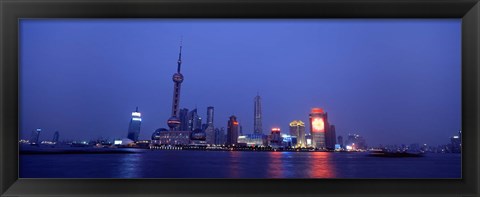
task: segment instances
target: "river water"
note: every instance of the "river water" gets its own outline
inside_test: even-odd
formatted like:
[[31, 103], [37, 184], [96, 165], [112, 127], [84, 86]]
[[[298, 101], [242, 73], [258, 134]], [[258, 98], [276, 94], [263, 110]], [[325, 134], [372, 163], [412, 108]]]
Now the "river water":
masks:
[[461, 178], [461, 154], [427, 154], [423, 157], [415, 158], [386, 158], [370, 157], [365, 153], [327, 152], [251, 152], [229, 151], [197, 151], [175, 150], [159, 150], [136, 154], [55, 154], [33, 155], [19, 155], [19, 178]]

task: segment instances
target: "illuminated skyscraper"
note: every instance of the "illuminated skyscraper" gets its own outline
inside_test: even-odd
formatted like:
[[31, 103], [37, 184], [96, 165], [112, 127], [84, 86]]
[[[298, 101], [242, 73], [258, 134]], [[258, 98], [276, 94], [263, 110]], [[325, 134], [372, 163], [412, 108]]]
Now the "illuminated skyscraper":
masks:
[[239, 134], [239, 128], [238, 126], [239, 124], [235, 116], [233, 115], [231, 116], [230, 117], [227, 126], [227, 136], [226, 145], [228, 146], [237, 145], [237, 142]]
[[272, 147], [276, 147], [281, 146], [282, 142], [280, 131], [280, 128], [272, 128], [270, 136], [270, 144]]
[[180, 73], [181, 69], [181, 62], [182, 64], [181, 57], [182, 49], [182, 45], [181, 43], [180, 48], [179, 57], [177, 63], [177, 72], [173, 75], [172, 79], [174, 83], [174, 90], [173, 94], [172, 111], [171, 116], [168, 120], [167, 123], [171, 131], [179, 130], [178, 129], [179, 125], [181, 124], [180, 120], [177, 115], [178, 109], [179, 109], [180, 95], [181, 83], [183, 82], [184, 78], [182, 74]]
[[322, 149], [326, 148], [325, 137], [325, 133], [327, 129], [328, 127], [329, 129], [327, 114], [320, 108], [313, 108], [311, 111], [309, 118], [310, 122], [310, 129], [312, 137], [312, 146], [316, 148]]
[[306, 147], [305, 132], [305, 123], [299, 120], [293, 120], [289, 125], [290, 131], [290, 135], [292, 136], [296, 136], [297, 138], [297, 146], [300, 147]]
[[257, 134], [263, 134], [262, 123], [262, 118], [261, 101], [261, 97], [260, 97], [257, 92], [257, 96], [254, 99], [254, 133]]
[[180, 109], [179, 113], [180, 125], [179, 130], [182, 131], [191, 131], [189, 130], [188, 121], [188, 114], [189, 110], [186, 108], [182, 108], [184, 109]]
[[136, 107], [136, 111], [132, 112], [132, 116], [130, 122], [128, 131], [127, 138], [133, 141], [138, 141], [140, 130], [142, 118], [141, 120], [141, 114], [138, 110], [138, 107]]
[[211, 106], [207, 108], [207, 121], [205, 130], [206, 136], [206, 143], [209, 144], [215, 144], [215, 131], [213, 123], [214, 117], [214, 107]]

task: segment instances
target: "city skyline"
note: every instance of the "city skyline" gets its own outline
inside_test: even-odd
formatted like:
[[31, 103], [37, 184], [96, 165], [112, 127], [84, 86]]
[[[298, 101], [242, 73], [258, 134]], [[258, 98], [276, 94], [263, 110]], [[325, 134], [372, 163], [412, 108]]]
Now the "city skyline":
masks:
[[[272, 90], [279, 91], [280, 89], [277, 89], [283, 85], [290, 85], [284, 82], [289, 82], [289, 80], [282, 81], [281, 78], [275, 78], [277, 76], [272, 73], [272, 76], [265, 76], [267, 80], [260, 78], [259, 81], [255, 81], [255, 84], [257, 86], [251, 87], [252, 84], [248, 84], [240, 88], [234, 88], [234, 90], [240, 90], [238, 95], [237, 92], [231, 92], [231, 94], [227, 91], [212, 92], [211, 88], [205, 88], [205, 80], [208, 80], [208, 77], [213, 81], [215, 81], [216, 77], [222, 78], [222, 75], [216, 75], [213, 77], [206, 75], [205, 74], [211, 74], [212, 70], [220, 73], [229, 73], [229, 70], [222, 69], [215, 70], [214, 67], [205, 66], [202, 64], [195, 61], [188, 61], [187, 69], [184, 70], [186, 76], [186, 79], [182, 86], [182, 101], [179, 108], [194, 109], [193, 104], [196, 106], [195, 109], [198, 109], [201, 117], [204, 119], [208, 118], [201, 114], [206, 114], [207, 105], [215, 107], [216, 115], [214, 124], [216, 128], [227, 127], [228, 116], [235, 115], [246, 134], [253, 133], [253, 125], [254, 125], [251, 111], [253, 110], [251, 100], [254, 94], [245, 94], [249, 92], [260, 92], [260, 95], [262, 95], [262, 116], [266, 118], [263, 123], [264, 132], [269, 131], [271, 128], [277, 127], [288, 132], [288, 125], [292, 120], [302, 120], [303, 122], [308, 122], [308, 114], [311, 108], [320, 107], [324, 108], [329, 113], [329, 120], [336, 125], [337, 136], [343, 135], [345, 138], [348, 133], [356, 133], [364, 136], [368, 140], [369, 144], [375, 145], [384, 142], [384, 144], [392, 144], [388, 143], [389, 139], [382, 135], [388, 134], [387, 137], [391, 137], [392, 132], [406, 127], [404, 125], [398, 125], [403, 120], [413, 121], [403, 117], [403, 119], [397, 120], [395, 119], [389, 120], [384, 117], [385, 114], [380, 114], [384, 116], [375, 115], [368, 111], [357, 112], [359, 107], [351, 104], [359, 103], [358, 97], [355, 100], [350, 100], [350, 103], [344, 101], [345, 98], [339, 100], [333, 99], [340, 90], [348, 92], [345, 88], [349, 89], [344, 87], [337, 89], [332, 84], [337, 84], [343, 81], [335, 80], [330, 78], [330, 81], [324, 81], [320, 79], [313, 81], [321, 84], [331, 84], [324, 87], [318, 87], [321, 93], [320, 95], [314, 92], [312, 93], [313, 96], [309, 96], [309, 92], [297, 91], [297, 94], [306, 96], [297, 96], [297, 97], [303, 97], [303, 99], [297, 99], [293, 101], [284, 98], [289, 92], [280, 91], [282, 94], [272, 93]], [[169, 128], [166, 126], [165, 120], [167, 120], [170, 117], [158, 118], [168, 116], [168, 109], [169, 102], [165, 102], [160, 98], [167, 97], [171, 98], [171, 77], [164, 77], [165, 75], [170, 75], [175, 70], [174, 64], [176, 60], [171, 58], [172, 51], [176, 48], [178, 49], [178, 34], [172, 38], [163, 38], [163, 41], [165, 43], [165, 47], [158, 48], [164, 53], [163, 55], [166, 57], [162, 59], [154, 58], [151, 59], [150, 65], [146, 70], [151, 69], [148, 71], [154, 73], [152, 76], [157, 76], [155, 80], [150, 78], [139, 78], [137, 80], [150, 80], [150, 83], [144, 83], [145, 86], [138, 86], [138, 85], [127, 86], [134, 89], [130, 91], [138, 94], [146, 94], [147, 95], [155, 94], [157, 97], [142, 100], [135, 100], [131, 98], [124, 99], [123, 103], [117, 103], [110, 109], [116, 109], [111, 113], [105, 111], [97, 111], [103, 108], [103, 106], [91, 106], [95, 108], [95, 111], [101, 114], [109, 114], [104, 117], [116, 117], [114, 120], [105, 120], [106, 122], [109, 122], [108, 127], [103, 125], [103, 123], [92, 121], [96, 123], [88, 125], [90, 128], [83, 126], [84, 124], [76, 125], [77, 128], [74, 129], [64, 129], [68, 127], [60, 123], [61, 126], [56, 127], [54, 126], [55, 122], [45, 121], [40, 124], [38, 123], [35, 125], [21, 125], [22, 133], [23, 136], [27, 136], [27, 133], [30, 132], [36, 128], [42, 128], [44, 130], [60, 131], [62, 133], [62, 138], [68, 139], [69, 136], [83, 136], [78, 134], [83, 133], [85, 137], [82, 138], [95, 138], [95, 137], [124, 137], [126, 125], [128, 124], [128, 119], [122, 120], [118, 117], [124, 117], [124, 114], [119, 114], [120, 112], [127, 111], [127, 117], [131, 111], [129, 109], [134, 108], [130, 105], [138, 106], [146, 111], [142, 112], [142, 126], [139, 139], [145, 138], [147, 140], [154, 130], [159, 128]], [[434, 124], [428, 124], [428, 125], [413, 125], [412, 131], [402, 130], [404, 136], [401, 135], [396, 140], [403, 140], [397, 143], [414, 143], [415, 142], [423, 143], [424, 141], [432, 141], [427, 143], [441, 144], [448, 140], [449, 137], [457, 131], [460, 130], [460, 114], [459, 98], [460, 98], [460, 83], [459, 82], [460, 65], [459, 61], [457, 66], [439, 64], [444, 66], [440, 68], [445, 70], [444, 73], [426, 73], [428, 69], [421, 69], [415, 79], [430, 79], [428, 76], [433, 76], [436, 79], [429, 81], [429, 88], [434, 87], [434, 88], [448, 87], [445, 84], [454, 86], [442, 91], [442, 90], [429, 90], [433, 92], [432, 95], [422, 94], [419, 90], [426, 90], [421, 88], [416, 89], [413, 85], [418, 85], [411, 82], [390, 81], [393, 85], [402, 86], [403, 83], [407, 83], [409, 88], [415, 89], [415, 96], [420, 96], [417, 98], [412, 95], [399, 94], [394, 91], [388, 91], [382, 84], [373, 83], [367, 80], [367, 84], [374, 87], [376, 87], [386, 91], [385, 94], [394, 94], [390, 96], [399, 96], [402, 95], [403, 97], [392, 97], [392, 98], [405, 101], [411, 99], [418, 102], [406, 103], [408, 108], [408, 105], [416, 106], [420, 112], [415, 112], [415, 113], [425, 114], [425, 110], [441, 110], [441, 109], [449, 109], [447, 114], [453, 114], [452, 121], [458, 123], [456, 130], [455, 126], [448, 126], [446, 129]], [[59, 28], [68, 32], [69, 28], [80, 29], [85, 32], [95, 33], [96, 30], [94, 31], [88, 28], [95, 27], [99, 22], [86, 21], [74, 22], [77, 26], [72, 27], [69, 23], [61, 20], [56, 22], [48, 21], [38, 21], [51, 28]], [[444, 20], [445, 24], [440, 24], [438, 22], [431, 22], [433, 25], [428, 23], [427, 19], [424, 22], [431, 26], [435, 26], [428, 31], [424, 28], [421, 35], [426, 36], [427, 33], [436, 32], [443, 28], [454, 32], [448, 32], [452, 34], [459, 34], [459, 23], [453, 20]], [[187, 35], [184, 34], [184, 40], [189, 40], [191, 48], [189, 48], [187, 43], [183, 53], [188, 53], [184, 59], [187, 62], [187, 60], [193, 60], [194, 58], [189, 56], [195, 56], [198, 58], [198, 47], [202, 45], [194, 44], [199, 40], [192, 40], [195, 36], [203, 35], [203, 34]], [[308, 72], [301, 72], [301, 74], [288, 72], [289, 69], [295, 69], [293, 66], [283, 65], [283, 67], [280, 67], [280, 71], [283, 71], [284, 74], [280, 77], [284, 77], [288, 79], [290, 76], [298, 77], [294, 79], [302, 80], [304, 74], [308, 76]], [[359, 121], [352, 121], [350, 122], [348, 120], [352, 120], [351, 114], [364, 115], [365, 113], [376, 119], [367, 122], [362, 122], [363, 124], [351, 125]], [[112, 32], [112, 29], [119, 28], [121, 29], [126, 27], [113, 22], [112, 24], [107, 21], [100, 22], [106, 26], [97, 31]], [[30, 76], [32, 71], [29, 68], [35, 70], [35, 64], [29, 64], [29, 59], [24, 60], [21, 67], [22, 71], [27, 72], [27, 73], [21, 73], [22, 76], [25, 77], [25, 75]], [[438, 95], [449, 95], [451, 97], [438, 102], [436, 105], [425, 103], [425, 98], [422, 98], [422, 96], [427, 98], [437, 98]], [[32, 92], [24, 91], [26, 87], [28, 90], [32, 90], [32, 86], [38, 86], [37, 84], [34, 85], [32, 82], [38, 82], [33, 74], [34, 79], [26, 78], [33, 81], [32, 82], [28, 81], [21, 85], [23, 93], [25, 95], [32, 94]], [[412, 138], [412, 135], [435, 136], [437, 134], [445, 136], [445, 139], [435, 137], [435, 139], [429, 139], [427, 138], [421, 142], [420, 140], [412, 141], [412, 139], [417, 139], [418, 136]], [[103, 89], [97, 87], [105, 84], [89, 84], [79, 88], [87, 88], [88, 91], [94, 90], [98, 95], [99, 93], [103, 93], [102, 91], [96, 92]], [[410, 74], [418, 72], [411, 66], [406, 70], [407, 73], [400, 74], [396, 76], [398, 80], [412, 79], [411, 78], [406, 78], [408, 71]], [[31, 50], [39, 49], [34, 47], [33, 49], [25, 46], [25, 44], [22, 44], [22, 51], [27, 50], [25, 54], [27, 57], [22, 55], [22, 57], [28, 58], [27, 57], [35, 56]], [[381, 71], [376, 70], [372, 67], [373, 70], [364, 73], [372, 75], [372, 77], [382, 77], [379, 75], [382, 70], [383, 72], [388, 72], [388, 69], [382, 68], [380, 69]], [[29, 28], [35, 29], [35, 26], [38, 22], [37, 21], [21, 22], [21, 28]], [[280, 105], [286, 105], [286, 103], [296, 103], [296, 105], [302, 106], [297, 108], [292, 108], [296, 110], [276, 110], [273, 108], [285, 109], [286, 108]], [[124, 87], [115, 86], [115, 80], [108, 81], [111, 83], [110, 86], [104, 86], [112, 88], [113, 87], [120, 89], [120, 91], [111, 91], [114, 95], [108, 95], [106, 97], [111, 97], [121, 92]], [[229, 25], [229, 23], [218, 21], [217, 22], [190, 22], [194, 24], [196, 23], [206, 23], [207, 26]], [[277, 24], [278, 22], [270, 22], [270, 23], [264, 21], [259, 23], [267, 23], [270, 28], [275, 27], [275, 25], [283, 26], [296, 26], [297, 24], [291, 24], [287, 22], [286, 24]], [[207, 85], [213, 86], [213, 88], [222, 89], [221, 85], [226, 86], [227, 90], [229, 90], [229, 83], [218, 82], [218, 84], [206, 83]], [[40, 107], [21, 108], [21, 112], [26, 112], [33, 109], [34, 113], [33, 114], [37, 114], [41, 112], [50, 112], [50, 111], [35, 110]], [[458, 54], [447, 53], [455, 57], [450, 57], [447, 60], [442, 60], [450, 63], [459, 60], [459, 51]], [[35, 121], [31, 121], [31, 114], [28, 113], [21, 113], [21, 116], [27, 119], [21, 119], [21, 122], [35, 122]], [[247, 67], [243, 73], [241, 68], [230, 68], [236, 71], [232, 75], [249, 73], [251, 70]], [[240, 26], [250, 26], [259, 27], [258, 22], [246, 22], [240, 23]], [[434, 133], [430, 132], [422, 133], [423, 131], [418, 128], [422, 128], [426, 126], [434, 127], [428, 130], [441, 130]], [[329, 71], [327, 73], [333, 74], [332, 70], [325, 69], [328, 67], [312, 64], [313, 66], [307, 68], [313, 69], [317, 66], [321, 67], [320, 71]], [[155, 21], [143, 21], [144, 24], [142, 25], [151, 26], [160, 24], [160, 25], [165, 25], [160, 22], [155, 23]], [[390, 123], [396, 123], [389, 126], [385, 126], [377, 122], [379, 118], [385, 118], [386, 120], [382, 120]], [[370, 109], [376, 112], [381, 111], [380, 106], [375, 106], [376, 103], [371, 103]], [[447, 47], [449, 49], [444, 51], [440, 50], [442, 54], [447, 52], [446, 51], [453, 52], [454, 49], [459, 49], [459, 46], [454, 45], [450, 47]], [[265, 36], [259, 36], [259, 38], [265, 39], [267, 49], [272, 46], [271, 40], [268, 40]], [[298, 25], [305, 29], [313, 28], [316, 24], [300, 24]], [[243, 84], [241, 78], [235, 78], [236, 80], [232, 80], [227, 82], [232, 82], [233, 84], [239, 85]], [[218, 55], [219, 52], [216, 52], [217, 54], [213, 54], [211, 56], [208, 56], [207, 60], [203, 60], [208, 62], [209, 57], [213, 63], [218, 57], [214, 55]], [[415, 114], [410, 114], [412, 111], [401, 111], [403, 115], [410, 115], [410, 116], [421, 117]], [[352, 73], [349, 74], [353, 81], [355, 79], [364, 79], [361, 77], [360, 78], [351, 71]], [[440, 41], [437, 39], [444, 38], [446, 35], [438, 36], [436, 39], [429, 40], [432, 43]], [[103, 72], [108, 72], [108, 69], [114, 69], [114, 65], [109, 65], [108, 60], [105, 67], [109, 68]], [[179, 26], [178, 29], [182, 29], [182, 22], [169, 24], [173, 26]], [[147, 42], [147, 39], [140, 43], [146, 44], [148, 46], [152, 47], [155, 43]], [[144, 51], [143, 49], [142, 52], [148, 52], [151, 56], [148, 57], [154, 57], [157, 51]], [[26, 33], [23, 30], [22, 39], [33, 39], [24, 35], [32, 32], [29, 31]], [[120, 73], [116, 73], [118, 75], [116, 79], [121, 79], [127, 76]], [[399, 107], [390, 106], [391, 108], [400, 109], [400, 106], [405, 107], [405, 103], [398, 103], [400, 105]], [[36, 29], [38, 34], [38, 31], [48, 33], [50, 31], [47, 29]], [[56, 47], [64, 43], [47, 43]], [[394, 110], [387, 112], [386, 117], [391, 117]], [[214, 95], [209, 97], [199, 93], [204, 92]], [[390, 68], [394, 70], [406, 72], [398, 67]], [[270, 88], [259, 88], [262, 87], [266, 81]], [[380, 24], [375, 24], [375, 20], [367, 22], [370, 26], [373, 22], [373, 26]], [[359, 89], [365, 90], [372, 87], [367, 86], [359, 86], [359, 87], [364, 87]], [[24, 101], [35, 97], [22, 97], [22, 101]], [[454, 41], [450, 41], [453, 43], [459, 42], [459, 37], [454, 38]], [[69, 71], [66, 76], [75, 76], [76, 73], [73, 72], [69, 74]], [[423, 59], [419, 62], [426, 61], [431, 62], [434, 60], [426, 58], [427, 60]], [[52, 103], [48, 106], [54, 108], [58, 103]], [[306, 52], [316, 48], [314, 46], [302, 52]], [[206, 69], [204, 74], [197, 73], [200, 70]], [[452, 92], [458, 91], [458, 95], [449, 95]], [[40, 34], [40, 36], [48, 37], [53, 35]], [[141, 47], [141, 45], [130, 43], [132, 46]], [[455, 26], [456, 24], [457, 29], [442, 26]], [[457, 111], [455, 111], [455, 107], [452, 107], [452, 104], [457, 104]], [[264, 31], [260, 31], [261, 33], [267, 32], [268, 29], [259, 29]], [[70, 48], [75, 45], [65, 45], [65, 48]], [[46, 58], [43, 60], [48, 62], [48, 60], [55, 62], [52, 59]], [[400, 26], [408, 26], [408, 24], [404, 24], [400, 21]], [[434, 54], [429, 58], [440, 58]], [[416, 28], [421, 28], [418, 26], [417, 22], [413, 23]], [[102, 102], [95, 102], [94, 100], [89, 100], [91, 103], [102, 103]], [[128, 54], [132, 52], [127, 50], [122, 53]], [[56, 89], [57, 91], [65, 93], [65, 90]], [[151, 33], [147, 31], [141, 33], [150, 35]], [[450, 76], [457, 71], [458, 76]], [[398, 90], [400, 92], [410, 92], [408, 90]], [[297, 54], [297, 57], [310, 57]], [[278, 70], [277, 67], [270, 66], [270, 68], [276, 68], [275, 70], [276, 73]], [[266, 59], [259, 58], [260, 56], [256, 56], [256, 58], [265, 61]], [[272, 57], [272, 54], [266, 53], [266, 56]], [[434, 68], [433, 65], [428, 65], [427, 68]], [[85, 74], [89, 74], [95, 76], [96, 74], [87, 72]], [[37, 95], [41, 98], [45, 99], [44, 95]], [[289, 33], [296, 33], [279, 28]], [[142, 65], [135, 66], [135, 68], [142, 68]], [[38, 39], [36, 42], [46, 44]], [[47, 95], [47, 98], [53, 96], [55, 98], [55, 95]], [[428, 105], [428, 107], [422, 109], [423, 105]], [[278, 113], [283, 111], [288, 111], [289, 113]], [[76, 122], [74, 120], [67, 120], [67, 122]], [[161, 67], [161, 72], [153, 72], [158, 70]], [[239, 106], [231, 107], [232, 103]], [[221, 44], [220, 40], [219, 42], [214, 42], [214, 44]], [[177, 47], [172, 47], [172, 44], [177, 44]], [[352, 107], [350, 111], [344, 108]], [[391, 131], [385, 131], [385, 128], [389, 128]], [[216, 64], [216, 68], [221, 68], [222, 67]], [[441, 82], [441, 84], [434, 84], [434, 82]], [[345, 84], [354, 86], [359, 84]], [[309, 46], [310, 43], [301, 43]], [[357, 95], [359, 98], [366, 95]], [[308, 100], [309, 102], [302, 103], [302, 101]], [[149, 103], [142, 106], [142, 101], [145, 103]], [[257, 75], [262, 76], [263, 73], [261, 72]], [[439, 122], [430, 120], [426, 122]], [[154, 39], [154, 37], [148, 37], [148, 39]], [[178, 61], [178, 67], [180, 67], [180, 61]], [[440, 77], [448, 77], [448, 80]], [[22, 103], [24, 106], [30, 103]], [[213, 38], [210, 41], [212, 42], [216, 40]], [[107, 38], [107, 37], [100, 36], [103, 39]], [[138, 53], [141, 58], [143, 54]], [[131, 80], [126, 80], [126, 82], [132, 82]], [[445, 105], [445, 103], [450, 103], [451, 105]], [[134, 26], [139, 24], [131, 23]], [[134, 31], [131, 34], [139, 33]], [[223, 99], [219, 100], [216, 97], [219, 97]], [[49, 116], [58, 119], [56, 116]], [[124, 129], [122, 130], [117, 129], [123, 127]], [[322, 20], [317, 23], [322, 24]], [[140, 39], [138, 37], [134, 37], [134, 39]], [[279, 51], [284, 53], [289, 51]], [[102, 58], [96, 59], [98, 62]], [[314, 58], [312, 60], [322, 60]], [[40, 80], [41, 84], [46, 84]], [[56, 88], [58, 84], [53, 84]], [[250, 100], [250, 102], [245, 102], [245, 100]], [[174, 31], [172, 34], [179, 33]], [[380, 30], [386, 30], [378, 27]], [[389, 46], [396, 49], [395, 46]], [[244, 79], [243, 82], [250, 79]], [[271, 84], [272, 82], [280, 84]], [[342, 105], [348, 106], [342, 108]], [[444, 108], [439, 108], [439, 106], [443, 106]], [[91, 38], [95, 40], [99, 38]], [[41, 45], [33, 45], [37, 47]], [[223, 67], [231, 67], [227, 65]], [[349, 78], [341, 78], [345, 80]], [[78, 81], [82, 81], [83, 79], [79, 79]], [[381, 80], [376, 82], [384, 82]], [[52, 110], [52, 112], [60, 112]], [[89, 122], [87, 121], [80, 121], [80, 122]], [[113, 125], [115, 121], [117, 125]], [[332, 24], [327, 23], [327, 26]], [[226, 54], [231, 54], [227, 51]], [[30, 65], [25, 67], [25, 64]], [[100, 71], [103, 68], [100, 66]], [[310, 131], [307, 129], [307, 134]], [[342, 25], [340, 27], [336, 27], [341, 29]], [[29, 42], [22, 42], [22, 43], [29, 43]], [[456, 118], [454, 114], [458, 115]], [[454, 85], [456, 84], [457, 90]], [[257, 45], [262, 47], [263, 45]], [[102, 53], [98, 53], [100, 56]], [[156, 67], [151, 65], [157, 65]], [[72, 69], [78, 69], [78, 68], [72, 68]], [[315, 78], [317, 76], [312, 75]], [[388, 82], [385, 78], [382, 78]], [[166, 84], [170, 83], [170, 86]], [[261, 89], [261, 90], [255, 90], [255, 89]], [[368, 95], [366, 98], [370, 98]], [[106, 101], [104, 98], [102, 101]], [[250, 106], [250, 107], [244, 107], [244, 106]], [[94, 130], [90, 132], [88, 130]], [[253, 35], [257, 34], [251, 33]], [[249, 53], [246, 51], [244, 53]], [[374, 53], [371, 51], [369, 53]], [[133, 59], [136, 59], [136, 56]], [[352, 67], [355, 70], [355, 67]], [[48, 126], [41, 126], [48, 125]]]

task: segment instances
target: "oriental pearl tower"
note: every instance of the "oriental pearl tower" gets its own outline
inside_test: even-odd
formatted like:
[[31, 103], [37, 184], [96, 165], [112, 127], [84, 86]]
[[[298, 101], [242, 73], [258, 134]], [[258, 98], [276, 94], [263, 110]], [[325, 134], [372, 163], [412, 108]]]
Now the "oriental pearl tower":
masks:
[[170, 131], [175, 131], [177, 130], [179, 125], [180, 125], [180, 120], [177, 115], [178, 113], [180, 97], [181, 82], [182, 83], [184, 78], [182, 74], [180, 73], [182, 60], [181, 62], [182, 45], [182, 41], [180, 44], [180, 48], [179, 57], [177, 63], [177, 72], [173, 75], [172, 79], [174, 83], [173, 101], [172, 104], [172, 112], [171, 116], [168, 120], [167, 123], [170, 129]]

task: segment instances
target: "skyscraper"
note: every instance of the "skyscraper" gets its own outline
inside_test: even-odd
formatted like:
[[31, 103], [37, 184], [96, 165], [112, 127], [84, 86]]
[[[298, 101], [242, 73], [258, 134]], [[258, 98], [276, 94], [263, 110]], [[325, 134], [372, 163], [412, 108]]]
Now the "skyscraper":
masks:
[[336, 136], [335, 125], [330, 125], [329, 129], [326, 130], [326, 136], [325, 140], [326, 146], [327, 149], [331, 149], [331, 150], [335, 149], [336, 140]]
[[261, 101], [261, 97], [260, 97], [257, 92], [257, 96], [254, 99], [254, 133], [257, 134], [263, 134], [262, 123], [262, 118]]
[[270, 136], [270, 145], [273, 147], [277, 147], [281, 145], [282, 141], [280, 133], [280, 128], [272, 128]]
[[202, 129], [202, 120], [200, 116], [198, 115], [197, 110], [196, 108], [194, 109], [188, 113], [188, 131], [192, 131], [196, 129]]
[[206, 124], [209, 125], [213, 126], [214, 118], [214, 108], [213, 106], [209, 106], [208, 108], [207, 106], [207, 120]]
[[181, 67], [181, 62], [182, 64], [181, 58], [182, 48], [182, 44], [180, 44], [180, 48], [179, 57], [177, 63], [177, 72], [173, 75], [172, 79], [174, 83], [174, 90], [173, 94], [172, 111], [171, 116], [168, 120], [167, 123], [171, 131], [173, 131], [178, 130], [178, 126], [181, 124], [180, 120], [177, 115], [178, 109], [179, 108], [180, 96], [181, 83], [183, 82], [184, 78], [182, 74], [180, 73]]
[[214, 107], [210, 106], [207, 109], [207, 126], [205, 130], [206, 136], [206, 143], [209, 144], [215, 144], [215, 131], [213, 123], [214, 117]]
[[239, 137], [239, 131], [238, 124], [239, 124], [234, 115], [230, 116], [227, 126], [227, 136], [226, 145], [229, 146], [233, 146], [237, 145], [238, 135]]
[[300, 147], [306, 147], [305, 132], [305, 123], [299, 120], [294, 120], [289, 124], [290, 128], [290, 135], [298, 137], [297, 138], [297, 146]]
[[184, 109], [180, 109], [179, 113], [180, 125], [179, 130], [182, 131], [191, 131], [189, 130], [188, 121], [188, 114], [189, 110], [186, 108], [182, 108]]
[[360, 149], [365, 150], [367, 149], [366, 140], [361, 136], [357, 134], [349, 134], [347, 139], [344, 144], [347, 149], [347, 146], [351, 147], [353, 150], [357, 150]]
[[39, 144], [38, 140], [39, 142], [39, 136], [42, 130], [43, 129], [38, 128], [35, 130], [33, 130], [31, 135], [30, 142], [31, 145], [37, 145]]
[[312, 145], [313, 147], [321, 149], [326, 148], [325, 139], [325, 133], [328, 127], [328, 120], [327, 115], [322, 108], [313, 108], [309, 116], [310, 124], [310, 129], [312, 137]]
[[215, 144], [218, 145], [224, 145], [225, 143], [225, 132], [223, 126], [221, 129], [215, 128]]
[[338, 138], [338, 144], [343, 148], [344, 148], [343, 137], [342, 136], [338, 136], [337, 140]]
[[132, 112], [132, 116], [130, 121], [129, 126], [127, 137], [129, 139], [133, 141], [138, 141], [140, 130], [142, 118], [141, 120], [141, 113], [138, 111], [138, 107], [136, 107], [136, 111]]

